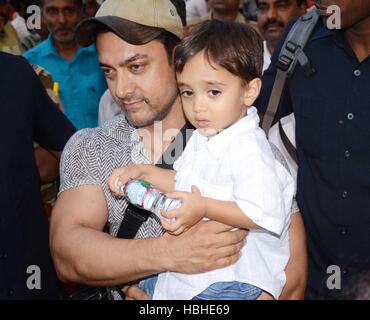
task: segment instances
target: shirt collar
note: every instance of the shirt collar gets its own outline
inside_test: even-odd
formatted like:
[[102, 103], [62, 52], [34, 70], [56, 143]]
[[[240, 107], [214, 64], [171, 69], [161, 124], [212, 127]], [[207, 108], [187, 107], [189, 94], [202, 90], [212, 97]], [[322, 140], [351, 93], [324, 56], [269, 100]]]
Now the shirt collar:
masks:
[[327, 37], [332, 36], [336, 33], [334, 32], [336, 31], [328, 29], [324, 24], [321, 18], [319, 18], [318, 22], [315, 27], [314, 30], [313, 34], [310, 40], [311, 41]]
[[[233, 22], [245, 23], [246, 21], [246, 20], [243, 15], [239, 12], [238, 13], [234, 21]], [[213, 18], [213, 13], [211, 9], [208, 14], [205, 16], [207, 20], [212, 20]]]
[[228, 128], [222, 131], [210, 139], [201, 134], [198, 129], [195, 132], [195, 150], [199, 151], [204, 145], [214, 158], [219, 159], [224, 153], [227, 149], [231, 143], [234, 143], [233, 139], [238, 139], [244, 134], [249, 131], [257, 128], [259, 124], [259, 119], [256, 107], [249, 107], [245, 116], [241, 119]]
[[[42, 56], [45, 57], [50, 55], [54, 55], [58, 57], [60, 57], [53, 43], [51, 35], [49, 34], [48, 38], [45, 40], [43, 49], [41, 53]], [[75, 57], [74, 60], [80, 55], [86, 53], [95, 53], [96, 49], [94, 44], [91, 45], [87, 47], [81, 47], [79, 48]]]

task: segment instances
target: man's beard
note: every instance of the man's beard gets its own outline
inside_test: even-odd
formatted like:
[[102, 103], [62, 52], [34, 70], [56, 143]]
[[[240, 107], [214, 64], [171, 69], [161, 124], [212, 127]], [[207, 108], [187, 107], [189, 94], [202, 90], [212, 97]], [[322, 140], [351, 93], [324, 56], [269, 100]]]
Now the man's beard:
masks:
[[[126, 117], [130, 124], [138, 128], [153, 125], [155, 121], [162, 121], [168, 114], [171, 110], [178, 96], [178, 91], [175, 89], [174, 93], [168, 101], [163, 106], [160, 110], [156, 110], [151, 103], [149, 99], [145, 97], [141, 97], [141, 101], [148, 105], [153, 112], [149, 118], [144, 119], [140, 120], [135, 120], [129, 117], [129, 113], [124, 111]], [[116, 103], [123, 109], [122, 107], [128, 99], [124, 98], [122, 99], [115, 99]], [[130, 99], [135, 101], [135, 99], [130, 98]]]

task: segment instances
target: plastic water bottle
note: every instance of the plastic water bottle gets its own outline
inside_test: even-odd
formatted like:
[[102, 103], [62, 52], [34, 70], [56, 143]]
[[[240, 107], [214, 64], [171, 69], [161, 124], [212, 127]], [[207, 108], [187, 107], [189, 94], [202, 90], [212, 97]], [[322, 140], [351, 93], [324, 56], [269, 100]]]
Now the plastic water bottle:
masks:
[[[124, 193], [128, 201], [132, 204], [139, 207], [149, 211], [157, 215], [160, 219], [169, 220], [161, 216], [160, 210], [169, 211], [178, 208], [182, 205], [182, 201], [178, 199], [169, 198], [162, 192], [155, 188], [149, 183], [143, 180], [133, 180], [127, 183], [124, 188]], [[171, 218], [171, 222], [175, 221]]]

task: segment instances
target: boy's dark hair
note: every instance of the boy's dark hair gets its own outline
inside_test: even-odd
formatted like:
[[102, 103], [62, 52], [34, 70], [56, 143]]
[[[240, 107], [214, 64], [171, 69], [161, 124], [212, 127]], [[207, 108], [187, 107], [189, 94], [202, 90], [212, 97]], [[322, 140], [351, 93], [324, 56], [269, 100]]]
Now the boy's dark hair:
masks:
[[247, 82], [251, 81], [252, 79], [261, 77], [262, 73], [263, 59], [263, 48], [262, 39], [254, 29], [246, 24], [214, 20], [208, 20], [196, 26], [186, 38], [175, 48], [175, 71], [181, 73], [187, 61], [202, 50], [211, 65], [215, 64], [220, 66]]

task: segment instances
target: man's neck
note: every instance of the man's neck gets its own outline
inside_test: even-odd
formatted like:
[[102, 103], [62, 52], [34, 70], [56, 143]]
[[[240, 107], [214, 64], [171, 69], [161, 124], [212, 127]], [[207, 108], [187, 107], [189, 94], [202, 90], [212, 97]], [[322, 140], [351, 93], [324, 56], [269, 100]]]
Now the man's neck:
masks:
[[68, 61], [72, 61], [73, 60], [77, 53], [78, 47], [78, 45], [76, 41], [74, 41], [67, 43], [61, 43], [53, 39], [53, 43], [59, 55], [64, 59]]
[[345, 35], [353, 50], [357, 57], [360, 62], [366, 59], [370, 54], [370, 17], [369, 17], [350, 28], [345, 31]]
[[161, 121], [149, 126], [138, 129], [139, 136], [140, 136], [145, 147], [148, 151], [150, 153], [152, 162], [155, 163], [158, 161], [164, 152], [185, 124], [186, 120], [183, 112], [180, 98], [177, 99], [171, 110], [165, 118]]
[[212, 19], [214, 19], [224, 21], [230, 21], [232, 22], [236, 20], [238, 13], [239, 12], [220, 12], [212, 11]]

